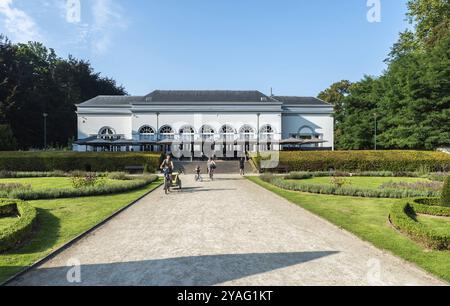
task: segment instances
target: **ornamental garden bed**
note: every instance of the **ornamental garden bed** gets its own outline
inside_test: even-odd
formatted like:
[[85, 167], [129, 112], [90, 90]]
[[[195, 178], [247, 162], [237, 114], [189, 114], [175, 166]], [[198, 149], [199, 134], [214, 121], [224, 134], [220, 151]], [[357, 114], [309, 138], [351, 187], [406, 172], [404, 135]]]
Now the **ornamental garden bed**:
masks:
[[[38, 178], [34, 177], [28, 178], [0, 179], [0, 197], [25, 200], [67, 198], [102, 195], [119, 193], [134, 190], [145, 187], [158, 179], [157, 175], [148, 175], [133, 177], [120, 173], [102, 174], [98, 176], [97, 174], [77, 174], [72, 177], [44, 177]], [[76, 186], [75, 178], [82, 182], [86, 180], [96, 180], [85, 186]]]
[[[285, 177], [270, 175], [262, 175], [261, 179], [278, 187], [287, 190], [312, 193], [345, 196], [381, 198], [399, 198], [422, 197], [435, 197], [440, 196], [443, 183], [424, 178], [412, 177], [394, 177], [382, 176], [384, 177], [370, 176], [370, 173], [365, 173], [364, 176], [347, 176], [341, 173], [340, 177], [333, 172], [329, 172], [313, 173], [304, 172], [300, 173], [292, 173]], [[378, 173], [372, 173], [374, 175]]]

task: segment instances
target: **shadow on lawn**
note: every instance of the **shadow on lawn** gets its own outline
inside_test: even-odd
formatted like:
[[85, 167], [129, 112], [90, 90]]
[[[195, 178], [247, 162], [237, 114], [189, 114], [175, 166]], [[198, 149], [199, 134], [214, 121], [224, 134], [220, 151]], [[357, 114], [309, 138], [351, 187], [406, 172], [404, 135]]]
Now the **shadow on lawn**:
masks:
[[[322, 252], [265, 253], [251, 254], [235, 254], [204, 256], [198, 256], [151, 260], [131, 262], [119, 262], [106, 264], [81, 265], [81, 285], [112, 285], [181, 286], [189, 285], [198, 286], [209, 286], [223, 283], [304, 263], [340, 253], [333, 251], [326, 251]], [[25, 275], [10, 285], [59, 285], [63, 286], [70, 285], [67, 281], [67, 274], [73, 267], [56, 267], [52, 268], [40, 268]]]

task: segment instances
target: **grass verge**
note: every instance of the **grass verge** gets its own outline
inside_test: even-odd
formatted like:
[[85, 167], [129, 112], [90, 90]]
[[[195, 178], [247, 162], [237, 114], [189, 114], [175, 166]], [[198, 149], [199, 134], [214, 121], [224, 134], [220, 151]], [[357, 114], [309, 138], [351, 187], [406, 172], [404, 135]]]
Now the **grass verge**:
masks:
[[363, 240], [369, 242], [380, 249], [387, 250], [400, 257], [415, 264], [450, 283], [450, 251], [431, 251], [424, 248], [398, 232], [388, 223], [388, 216], [393, 205], [405, 200], [389, 199], [366, 198], [310, 194], [285, 190], [263, 181], [258, 177], [248, 177], [249, 180], [319, 216], [354, 234]]

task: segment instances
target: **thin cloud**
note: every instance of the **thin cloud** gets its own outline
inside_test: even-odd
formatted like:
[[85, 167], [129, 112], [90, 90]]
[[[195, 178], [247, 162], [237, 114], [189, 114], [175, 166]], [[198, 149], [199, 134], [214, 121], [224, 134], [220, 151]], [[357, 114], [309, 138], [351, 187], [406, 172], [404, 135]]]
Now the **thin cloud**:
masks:
[[117, 30], [121, 30], [126, 29], [127, 25], [122, 13], [122, 8], [113, 0], [93, 0], [92, 15], [93, 13], [92, 38], [92, 46], [95, 53], [102, 54], [106, 52], [112, 47], [114, 36]]
[[0, 0], [0, 12], [4, 17], [4, 25], [7, 33], [13, 41], [20, 42], [25, 42], [38, 40], [42, 42], [42, 38], [39, 32], [36, 24], [32, 17], [30, 16], [24, 11], [14, 6], [14, 0]]

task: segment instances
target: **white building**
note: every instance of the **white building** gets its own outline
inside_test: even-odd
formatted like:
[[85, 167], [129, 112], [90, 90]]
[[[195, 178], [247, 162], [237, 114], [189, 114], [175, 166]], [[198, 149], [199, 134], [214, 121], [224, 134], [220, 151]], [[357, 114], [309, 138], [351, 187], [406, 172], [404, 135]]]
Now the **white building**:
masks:
[[74, 146], [75, 151], [182, 151], [186, 157], [190, 151], [198, 158], [212, 153], [219, 157], [226, 151], [235, 155], [241, 152], [255, 152], [259, 150], [276, 150], [280, 147], [279, 143], [291, 138], [302, 140], [302, 146], [296, 144], [295, 148], [325, 150], [334, 150], [334, 122], [332, 105], [313, 97], [299, 97], [267, 96], [258, 91], [163, 91], [157, 90], [146, 96], [99, 96], [77, 106], [78, 122], [78, 140]]

